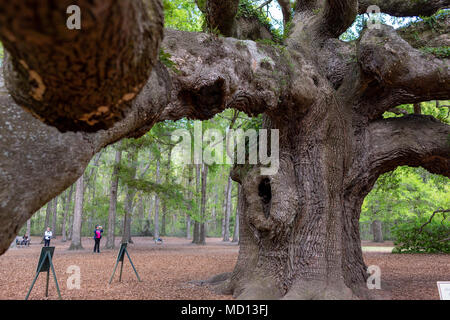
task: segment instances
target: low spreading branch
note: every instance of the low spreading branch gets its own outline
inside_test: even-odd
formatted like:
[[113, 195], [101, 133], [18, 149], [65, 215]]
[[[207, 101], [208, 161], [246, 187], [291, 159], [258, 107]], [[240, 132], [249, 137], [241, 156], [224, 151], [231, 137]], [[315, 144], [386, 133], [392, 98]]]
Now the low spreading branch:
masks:
[[357, 14], [358, 4], [358, 0], [327, 0], [324, 7], [323, 12], [322, 26], [321, 29], [324, 33], [332, 37], [337, 38], [350, 27], [355, 20]]
[[409, 1], [403, 0], [359, 0], [359, 8], [358, 10], [359, 14], [366, 13], [368, 8], [373, 5], [378, 6], [382, 13], [388, 14], [392, 16], [402, 17], [419, 16], [430, 16], [437, 12], [438, 10], [446, 8], [450, 8], [450, 1], [448, 0]]
[[450, 144], [448, 140], [450, 133], [450, 126], [443, 123], [430, 116], [418, 115], [410, 115], [397, 118], [393, 118], [378, 120], [371, 123], [369, 127], [370, 145], [371, 152], [369, 157], [370, 161], [369, 165], [371, 174], [375, 177], [392, 170], [399, 166], [407, 165], [413, 167], [422, 166], [430, 172], [450, 177]]

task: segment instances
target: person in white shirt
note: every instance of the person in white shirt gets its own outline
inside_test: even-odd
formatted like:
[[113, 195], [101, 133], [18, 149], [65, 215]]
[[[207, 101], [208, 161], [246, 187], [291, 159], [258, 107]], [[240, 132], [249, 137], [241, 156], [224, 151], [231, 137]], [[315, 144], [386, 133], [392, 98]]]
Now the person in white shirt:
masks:
[[50, 241], [52, 237], [52, 235], [53, 235], [50, 227], [48, 227], [44, 234], [44, 247], [49, 247], [50, 245]]

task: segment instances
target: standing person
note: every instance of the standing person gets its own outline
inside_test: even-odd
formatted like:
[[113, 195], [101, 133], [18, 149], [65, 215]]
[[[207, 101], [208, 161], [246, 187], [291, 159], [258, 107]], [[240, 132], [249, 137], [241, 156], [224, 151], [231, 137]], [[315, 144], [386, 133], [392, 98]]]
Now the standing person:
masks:
[[49, 247], [50, 245], [50, 240], [51, 240], [53, 235], [50, 227], [47, 227], [47, 229], [44, 234], [44, 247]]
[[95, 230], [94, 231], [94, 237], [95, 243], [94, 248], [94, 252], [100, 253], [100, 241], [102, 237], [103, 230], [102, 226], [97, 225]]

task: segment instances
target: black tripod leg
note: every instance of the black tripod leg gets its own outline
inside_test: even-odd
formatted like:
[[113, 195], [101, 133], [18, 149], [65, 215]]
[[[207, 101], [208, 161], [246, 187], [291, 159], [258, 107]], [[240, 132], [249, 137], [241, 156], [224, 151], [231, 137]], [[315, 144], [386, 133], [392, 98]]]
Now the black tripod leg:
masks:
[[[56, 287], [58, 295], [60, 300], [62, 299], [60, 292], [59, 286], [57, 280], [56, 274], [54, 268], [51, 257], [49, 255], [50, 264], [52, 271]], [[48, 282], [47, 280], [47, 284], [48, 286]]]
[[133, 263], [128, 253], [128, 251], [126, 251], [127, 256], [129, 260], [136, 275], [139, 282], [141, 282], [141, 280]]

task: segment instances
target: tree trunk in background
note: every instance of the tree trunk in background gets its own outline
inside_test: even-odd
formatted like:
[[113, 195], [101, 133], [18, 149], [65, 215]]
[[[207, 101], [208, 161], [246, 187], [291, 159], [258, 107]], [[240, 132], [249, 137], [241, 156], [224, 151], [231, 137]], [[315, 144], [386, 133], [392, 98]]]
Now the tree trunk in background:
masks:
[[115, 249], [115, 229], [116, 219], [117, 201], [118, 191], [119, 175], [119, 171], [122, 153], [122, 150], [119, 148], [123, 145], [120, 143], [115, 153], [115, 159], [114, 166], [111, 178], [110, 191], [110, 202], [108, 215], [108, 219], [107, 238], [105, 248], [110, 249]]
[[[61, 1], [43, 1], [36, 15], [28, 9], [37, 7], [37, 0], [4, 1], [0, 13], [0, 38], [12, 58], [4, 70], [10, 95], [0, 95], [0, 186], [0, 255], [6, 250], [17, 231], [37, 209], [71, 185], [82, 173], [94, 152], [124, 137], [137, 137], [148, 131], [156, 121], [188, 119], [207, 119], [227, 108], [235, 108], [253, 116], [265, 112], [263, 128], [277, 130], [271, 162], [275, 170], [265, 174], [256, 166], [241, 169], [236, 175], [244, 196], [240, 225], [242, 231], [239, 258], [231, 277], [229, 291], [243, 299], [345, 299], [366, 297], [368, 276], [361, 249], [358, 224], [363, 201], [379, 176], [402, 165], [421, 166], [431, 172], [450, 177], [450, 146], [448, 142], [450, 126], [430, 116], [413, 115], [384, 119], [382, 113], [400, 104], [450, 98], [450, 71], [446, 62], [412, 47], [401, 33], [418, 32], [420, 28], [397, 30], [385, 25], [364, 30], [359, 40], [349, 44], [338, 40], [339, 36], [352, 25], [357, 14], [363, 14], [371, 0], [313, 1], [297, 1], [292, 26], [283, 49], [265, 44], [205, 34], [166, 30], [164, 48], [176, 64], [177, 73], [159, 63], [149, 79], [145, 63], [135, 63], [154, 46], [152, 58], [157, 56], [159, 42], [150, 46], [145, 40], [161, 38], [142, 26], [140, 17], [144, 16], [140, 1], [116, 1], [116, 6], [107, 7], [112, 1], [82, 1], [97, 4], [88, 22], [96, 21], [95, 27], [81, 32], [67, 32], [63, 25], [54, 22], [64, 20]], [[211, 1], [206, 2], [208, 24], [225, 35], [231, 32], [240, 1]], [[401, 16], [420, 16], [434, 7], [432, 14], [446, 6], [446, 1], [398, 1], [377, 1], [385, 13]], [[81, 132], [62, 134], [24, 113], [23, 106], [43, 120], [69, 130], [65, 122], [71, 119], [93, 131], [107, 119], [113, 121], [125, 115], [120, 105], [125, 99], [133, 111], [111, 130], [89, 134]], [[139, 69], [145, 76], [130, 82], [128, 76]], [[106, 47], [91, 40], [99, 38], [108, 39]], [[64, 61], [82, 73], [66, 70]], [[42, 29], [58, 37], [42, 36]], [[144, 83], [145, 87], [137, 99], [132, 101]], [[75, 101], [67, 91], [75, 88]], [[259, 144], [259, 150], [268, 151], [268, 146]], [[131, 10], [118, 10], [120, 4], [124, 8], [131, 5]], [[91, 29], [95, 37], [83, 35]], [[114, 68], [112, 78], [106, 66]]]
[[201, 191], [201, 168], [199, 164], [195, 164], [196, 172], [196, 213], [197, 217], [198, 218], [194, 219], [193, 239], [192, 243], [197, 244], [200, 242], [200, 224], [198, 220], [200, 219], [199, 215], [200, 215], [201, 206], [200, 203], [201, 199], [199, 199], [199, 195]]
[[52, 214], [53, 199], [47, 203], [45, 219], [44, 224], [44, 231], [48, 228], [46, 227], [50, 227], [49, 222], [50, 222], [51, 212]]
[[224, 188], [224, 195], [222, 203], [222, 210], [221, 229], [221, 235], [222, 239], [224, 238], [225, 234], [225, 220], [227, 205], [227, 197], [228, 191], [227, 186], [228, 188], [228, 182], [227, 184]]
[[203, 163], [202, 170], [201, 192], [201, 204], [200, 221], [199, 240], [198, 244], [200, 244], [205, 245], [206, 243], [206, 231], [207, 233], [205, 219], [206, 221], [206, 209], [207, 187], [208, 165], [204, 164]]
[[57, 211], [58, 201], [58, 197], [55, 197], [53, 201], [53, 208], [52, 227], [53, 237], [51, 238], [56, 238], [56, 234], [57, 232], [56, 228], [57, 226]]
[[81, 241], [82, 216], [83, 214], [84, 190], [84, 174], [76, 181], [75, 201], [75, 205], [72, 230], [72, 235], [71, 244], [68, 250], [79, 250], [83, 249]]
[[125, 214], [123, 220], [123, 230], [121, 243], [133, 243], [130, 232], [131, 217], [132, 213], [131, 210], [132, 202], [131, 193], [133, 192], [128, 191], [126, 196], [124, 210], [125, 208]]
[[[224, 208], [223, 213], [224, 215], [221, 220], [221, 235], [222, 239], [224, 238], [225, 234], [225, 215], [226, 207], [227, 206], [223, 205]], [[225, 199], [224, 202], [225, 204]]]
[[45, 243], [44, 242], [43, 234], [47, 229], [47, 227], [49, 227], [50, 218], [52, 210], [53, 199], [47, 203], [46, 209], [46, 213], [44, 223], [44, 231], [42, 231], [42, 237], [41, 244]]
[[139, 196], [138, 207], [138, 214], [140, 222], [141, 223], [143, 222], [144, 218], [144, 206], [142, 193], [141, 192]]
[[[360, 245], [358, 220], [362, 203], [367, 193], [374, 186], [365, 187], [365, 183], [375, 183], [376, 179], [343, 181], [344, 169], [350, 155], [346, 150], [351, 144], [341, 123], [333, 121], [340, 116], [332, 114], [340, 110], [331, 104], [319, 110], [330, 117], [328, 121], [315, 121], [313, 116], [304, 118], [303, 125], [296, 125], [297, 134], [292, 137], [293, 128], [285, 123], [277, 124], [279, 131], [279, 167], [277, 173], [264, 176], [258, 166], [246, 169], [241, 166], [236, 166], [232, 173], [232, 178], [241, 184], [244, 197], [240, 218], [240, 249], [237, 263], [228, 283], [230, 291], [241, 299], [348, 299], [369, 294], [366, 284], [367, 274]], [[273, 123], [265, 116], [263, 128]], [[297, 166], [297, 159], [303, 159], [301, 165]], [[319, 143], [316, 136], [324, 138]]]
[[227, 187], [226, 202], [226, 207], [224, 219], [224, 232], [223, 241], [225, 242], [229, 242], [230, 235], [229, 232], [230, 226], [229, 226], [232, 207], [232, 181], [231, 176], [229, 176], [228, 181]]
[[29, 239], [31, 232], [31, 218], [27, 220], [27, 224], [26, 235]]
[[191, 238], [191, 218], [189, 214], [186, 214], [186, 237], [189, 241]]
[[[125, 202], [125, 213], [123, 227], [122, 243], [133, 243], [131, 236], [131, 225], [133, 210], [133, 202], [137, 191], [133, 187], [127, 186], [127, 192]], [[129, 169], [130, 179], [134, 180], [136, 179], [137, 167], [138, 163], [137, 162], [139, 153], [139, 149], [135, 146], [131, 146], [130, 150], [128, 152], [128, 159], [130, 167]]]
[[239, 217], [243, 200], [243, 196], [241, 188], [241, 186], [239, 183], [238, 188], [238, 199], [236, 207], [235, 222], [233, 236], [232, 242], [235, 243], [239, 242]]
[[64, 232], [63, 228], [65, 225], [66, 224], [65, 219], [66, 219], [65, 210], [68, 200], [68, 195], [69, 191], [67, 188], [61, 195], [62, 198], [61, 207], [63, 211], [62, 217], [61, 228], [61, 241], [64, 242], [63, 240], [63, 236]]
[[131, 229], [133, 221], [135, 208], [134, 203], [134, 197], [136, 193], [135, 189], [132, 200], [133, 199], [130, 204], [130, 213], [128, 216], [128, 220], [126, 224], [128, 237], [128, 243], [134, 243], [134, 241], [132, 239], [132, 233]]
[[[159, 198], [158, 194], [155, 194], [155, 203], [154, 226], [154, 239], [158, 239], [160, 235], [159, 230]], [[158, 157], [156, 165], [156, 183], [159, 184], [160, 184], [160, 160]]]
[[191, 239], [191, 217], [190, 215], [192, 211], [192, 206], [191, 202], [193, 198], [192, 186], [193, 174], [193, 166], [189, 164], [188, 171], [189, 171], [188, 178], [188, 196], [189, 204], [188, 208], [189, 212], [186, 215], [186, 237], [188, 240]]
[[[167, 199], [163, 199], [162, 212], [162, 217], [161, 230], [161, 234], [162, 236], [166, 236], [166, 230], [167, 210]], [[172, 149], [173, 148], [169, 147], [168, 156], [168, 160], [166, 170], [165, 179], [165, 183], [168, 184], [169, 183], [170, 175], [171, 161]]]
[[90, 214], [89, 221], [90, 219], [89, 230], [93, 230], [95, 229], [95, 225], [101, 224], [99, 223], [101, 222], [97, 221], [93, 225], [93, 219], [97, 219], [97, 210], [96, 191], [96, 182], [98, 170], [95, 170], [91, 183], [91, 187], [92, 191], [91, 196], [91, 204], [92, 208]]
[[74, 187], [73, 184], [67, 194], [67, 191], [66, 193], [66, 197], [64, 209], [64, 213], [62, 225], [62, 242], [66, 242], [67, 240], [67, 234], [66, 227], [67, 219], [69, 212], [70, 205], [72, 200], [72, 196]]
[[148, 207], [148, 211], [147, 220], [148, 220], [150, 224], [152, 220], [152, 215], [154, 204], [154, 198], [150, 196], [148, 199], [148, 203], [149, 203]]
[[[129, 102], [140, 90], [146, 82], [151, 73], [152, 68], [157, 62], [159, 43], [162, 38], [163, 20], [162, 6], [160, 1], [108, 0], [99, 1], [81, 0], [73, 2], [69, 0], [43, 1], [32, 0], [24, 2], [3, 1], [0, 16], [0, 24], [4, 26], [8, 25], [8, 30], [1, 28], [0, 35], [3, 45], [14, 58], [10, 70], [14, 65], [13, 97], [33, 115], [64, 132], [81, 130], [93, 132], [112, 127], [115, 122], [127, 115], [130, 106]], [[66, 28], [67, 8], [72, 4], [78, 5], [81, 11], [82, 33], [76, 36]], [[25, 70], [33, 70], [33, 79]]]
[[372, 222], [372, 226], [373, 236], [374, 242], [380, 243], [384, 242], [382, 231], [382, 222], [379, 220], [375, 220]]

